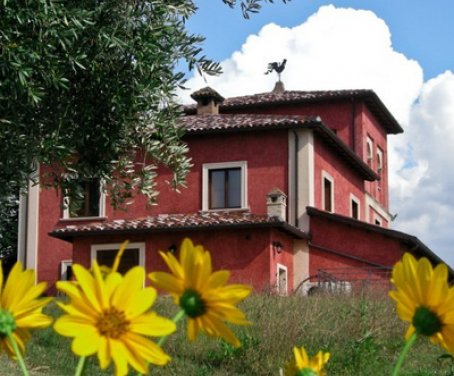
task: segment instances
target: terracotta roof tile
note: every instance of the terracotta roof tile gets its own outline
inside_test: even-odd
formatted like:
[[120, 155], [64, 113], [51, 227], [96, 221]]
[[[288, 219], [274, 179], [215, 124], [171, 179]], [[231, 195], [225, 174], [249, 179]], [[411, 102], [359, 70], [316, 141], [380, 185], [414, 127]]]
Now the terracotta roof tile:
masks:
[[303, 126], [306, 122], [315, 121], [320, 121], [320, 119], [315, 117], [307, 117], [292, 115], [275, 115], [253, 114], [220, 114], [218, 115], [190, 115], [182, 117], [179, 121], [182, 126], [190, 133], [192, 132], [209, 131], [217, 131], [239, 129], [272, 128], [280, 127], [282, 128], [286, 128], [294, 126]]
[[133, 219], [129, 220], [121, 219], [85, 224], [69, 224], [65, 226], [54, 229], [49, 235], [66, 240], [70, 240], [74, 237], [80, 236], [99, 235], [106, 235], [114, 233], [137, 233], [154, 232], [170, 230], [184, 230], [207, 229], [235, 227], [280, 227], [296, 236], [301, 237], [305, 236], [303, 232], [295, 227], [274, 217], [261, 214], [253, 214], [249, 212], [235, 211], [229, 211], [217, 212], [204, 212], [185, 214], [163, 214], [137, 219]]
[[188, 115], [183, 117], [179, 120], [181, 125], [186, 129], [188, 134], [197, 134], [226, 132], [255, 130], [260, 129], [266, 130], [273, 129], [306, 128], [314, 129], [320, 137], [332, 147], [336, 149], [353, 167], [359, 171], [364, 179], [371, 181], [378, 179], [378, 175], [333, 132], [328, 127], [324, 125], [319, 117], [307, 117], [295, 115], [242, 114], [220, 114], [218, 115]]
[[[264, 107], [288, 104], [308, 103], [311, 102], [353, 98], [361, 99], [365, 101], [371, 110], [382, 122], [386, 130], [390, 133], [401, 133], [403, 131], [399, 124], [380, 99], [373, 90], [361, 89], [356, 90], [341, 90], [319, 91], [295, 91], [269, 92], [257, 94], [227, 98], [220, 104], [220, 112], [230, 112], [236, 109], [242, 109], [250, 107]], [[196, 110], [196, 105], [186, 105], [183, 110], [188, 114], [194, 114]]]

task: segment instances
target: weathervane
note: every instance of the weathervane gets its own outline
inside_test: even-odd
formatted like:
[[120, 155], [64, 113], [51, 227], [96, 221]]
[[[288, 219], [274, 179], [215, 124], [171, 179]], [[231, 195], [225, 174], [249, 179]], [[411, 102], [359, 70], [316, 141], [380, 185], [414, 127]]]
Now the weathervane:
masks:
[[281, 62], [283, 63], [273, 62], [269, 63], [268, 66], [267, 70], [265, 73], [265, 74], [269, 74], [270, 73], [274, 70], [278, 75], [278, 81], [281, 82], [281, 74], [284, 70], [286, 65], [287, 60], [285, 59]]

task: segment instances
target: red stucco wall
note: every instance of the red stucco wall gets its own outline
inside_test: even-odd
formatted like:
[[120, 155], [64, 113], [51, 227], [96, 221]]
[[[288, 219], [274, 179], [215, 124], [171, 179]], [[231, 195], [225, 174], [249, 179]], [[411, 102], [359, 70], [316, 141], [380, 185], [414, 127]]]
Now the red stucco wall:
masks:
[[380, 125], [376, 118], [371, 114], [367, 106], [363, 105], [361, 107], [361, 114], [363, 127], [362, 134], [363, 159], [367, 162], [366, 149], [366, 139], [368, 135], [373, 140], [373, 157], [370, 166], [373, 170], [377, 172], [378, 165], [377, 164], [377, 148], [380, 148], [383, 152], [383, 171], [379, 174], [382, 180], [371, 182], [366, 182], [366, 191], [373, 197], [383, 206], [385, 210], [388, 210], [389, 201], [388, 200], [388, 169], [387, 160], [388, 156], [387, 145], [387, 135], [385, 130]]
[[326, 146], [324, 142], [316, 137], [314, 143], [314, 175], [315, 207], [323, 210], [322, 203], [322, 171], [326, 172], [334, 179], [334, 212], [346, 216], [350, 216], [350, 194], [354, 194], [360, 201], [360, 218], [363, 219], [365, 218], [364, 181], [358, 175], [358, 173], [343, 160], [338, 157], [333, 149]]
[[[363, 259], [382, 266], [390, 267], [396, 263], [402, 256], [404, 252], [409, 250], [408, 247], [399, 240], [389, 237], [377, 233], [316, 217], [311, 217], [310, 224], [310, 231], [312, 236], [310, 250], [310, 274], [315, 275], [319, 269], [330, 270], [334, 273], [337, 268], [342, 274], [346, 272], [339, 269], [346, 269], [354, 267], [358, 268], [371, 268], [373, 265], [355, 260], [350, 258], [324, 251], [315, 246], [319, 246], [331, 249], [344, 254]], [[364, 271], [358, 270], [354, 271], [350, 271], [350, 278], [361, 279], [364, 275]], [[389, 275], [381, 273], [384, 278], [388, 279]]]
[[[287, 235], [268, 229], [257, 229], [251, 230], [243, 229], [241, 230], [213, 230], [182, 232], [159, 233], [140, 236], [132, 236], [126, 237], [132, 242], [144, 242], [146, 246], [145, 260], [147, 272], [159, 270], [168, 271], [158, 252], [160, 250], [167, 250], [173, 243], [179, 247], [184, 237], [188, 236], [196, 244], [201, 244], [210, 251], [212, 258], [213, 270], [226, 269], [232, 273], [229, 283], [242, 283], [251, 284], [256, 291], [270, 290], [275, 284], [276, 262], [286, 265], [289, 273], [289, 281], [293, 280], [293, 271], [291, 254], [292, 250], [291, 246], [292, 242]], [[111, 236], [101, 237], [93, 237], [79, 238], [74, 241], [73, 262], [82, 264], [88, 267], [90, 263], [91, 245], [96, 244], [122, 243], [127, 238], [119, 236]], [[284, 251], [276, 257], [272, 256], [271, 239], [278, 239], [284, 246]]]
[[[253, 113], [294, 115], [315, 116], [320, 117], [323, 123], [336, 132], [343, 142], [353, 148], [352, 118], [354, 115], [352, 104], [350, 101], [342, 100], [344, 101], [324, 101], [323, 103], [289, 104], [282, 104], [276, 106], [249, 108], [243, 110], [239, 109], [234, 110], [235, 113]], [[229, 109], [225, 109], [222, 113], [229, 113]]]

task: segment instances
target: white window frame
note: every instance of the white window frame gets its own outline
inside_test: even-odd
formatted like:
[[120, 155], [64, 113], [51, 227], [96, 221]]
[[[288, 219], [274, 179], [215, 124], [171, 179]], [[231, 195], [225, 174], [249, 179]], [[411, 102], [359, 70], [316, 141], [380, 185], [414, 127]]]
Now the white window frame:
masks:
[[321, 196], [322, 202], [322, 209], [327, 211], [325, 208], [325, 185], [324, 183], [325, 179], [331, 182], [331, 210], [328, 212], [334, 213], [335, 211], [334, 191], [335, 191], [334, 179], [330, 174], [323, 170], [322, 173], [321, 186], [322, 198]]
[[[355, 194], [350, 193], [350, 216], [355, 219], [361, 220], [361, 203], [359, 198], [354, 195]], [[355, 218], [353, 217], [352, 202], [355, 202], [358, 206], [358, 218]]]
[[368, 135], [366, 138], [366, 159], [368, 164], [372, 162], [373, 156], [373, 141]]
[[[203, 164], [202, 169], [202, 211], [235, 211], [239, 210], [248, 209], [247, 188], [247, 161], [237, 161], [233, 162], [209, 163]], [[209, 171], [217, 169], [228, 169], [231, 168], [241, 168], [241, 208], [231, 208], [209, 209]]]
[[68, 270], [68, 267], [73, 265], [73, 261], [71, 260], [62, 260], [60, 263], [60, 280], [64, 281], [68, 281], [68, 279], [64, 277]]
[[[123, 243], [107, 243], [105, 244], [95, 244], [91, 245], [91, 266], [93, 265], [93, 261], [96, 260], [97, 253], [100, 252], [110, 250], [118, 250]], [[139, 266], [145, 267], [145, 243], [141, 242], [139, 243], [130, 243], [125, 247], [126, 251], [129, 249], [139, 249]]]
[[381, 148], [377, 147], [377, 170], [379, 174], [383, 171], [384, 166], [384, 162], [383, 160], [384, 154]]
[[100, 188], [99, 186], [100, 194], [99, 211], [99, 215], [95, 216], [88, 216], [72, 217], [70, 216], [69, 207], [69, 197], [67, 196], [64, 197], [64, 201], [66, 204], [63, 210], [63, 215], [62, 219], [73, 220], [77, 221], [78, 220], [84, 220], [96, 218], [102, 218], [106, 216], [106, 194], [102, 189], [102, 185], [100, 182]]
[[280, 294], [280, 277], [279, 279], [280, 273], [279, 275], [280, 270], [283, 270], [285, 273], [286, 278], [285, 279], [285, 291], [283, 295], [286, 296], [288, 295], [288, 269], [285, 265], [278, 263], [276, 265], [276, 283], [277, 293]]

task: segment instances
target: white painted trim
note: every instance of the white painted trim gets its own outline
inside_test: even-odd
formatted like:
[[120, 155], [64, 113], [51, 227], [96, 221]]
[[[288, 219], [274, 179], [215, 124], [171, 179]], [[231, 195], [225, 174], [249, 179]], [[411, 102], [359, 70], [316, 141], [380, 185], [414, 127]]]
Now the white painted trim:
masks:
[[298, 221], [297, 226], [304, 231], [309, 231], [310, 220], [306, 210], [306, 206], [314, 206], [315, 198], [315, 179], [314, 134], [312, 130], [308, 129], [300, 129], [295, 132], [299, 138], [298, 145], [297, 161], [298, 175], [298, 191], [296, 196], [297, 208], [296, 207]]
[[366, 136], [366, 160], [369, 165], [372, 161], [373, 157], [373, 140], [368, 136]]
[[39, 166], [29, 181], [28, 186], [28, 194], [26, 198], [27, 203], [26, 204], [24, 223], [26, 227], [24, 230], [25, 238], [22, 242], [23, 247], [22, 251], [24, 268], [29, 269], [35, 269], [35, 282], [37, 281], [38, 275], [38, 251], [39, 229], [39, 200], [40, 196], [39, 175]]
[[[96, 258], [97, 252], [101, 251], [112, 250], [118, 250], [123, 243], [109, 243], [107, 244], [95, 244], [91, 245], [91, 267], [93, 262]], [[139, 249], [139, 266], [145, 267], [145, 243], [141, 242], [142, 243], [130, 243], [126, 246], [126, 250], [129, 249]]]
[[377, 147], [377, 154], [376, 152], [377, 158], [377, 171], [380, 176], [383, 171], [384, 165], [384, 153], [380, 147]]
[[[100, 192], [99, 211], [99, 216], [70, 217], [69, 213], [69, 209], [68, 205], [65, 206], [63, 210], [63, 215], [62, 219], [79, 220], [84, 220], [98, 218], [104, 218], [106, 215], [106, 194], [102, 189], [102, 185], [101, 183], [99, 188]], [[66, 195], [63, 200], [65, 201], [63, 202], [69, 202], [69, 199]]]
[[66, 272], [67, 274], [68, 266], [72, 266], [73, 262], [72, 260], [62, 260], [60, 263], [60, 280], [69, 280], [65, 278], [64, 277], [64, 276]]
[[280, 284], [279, 271], [281, 270], [285, 271], [285, 291], [284, 295], [287, 295], [288, 293], [288, 270], [286, 266], [278, 263], [275, 265], [277, 266], [276, 271], [277, 271], [276, 278], [277, 293], [279, 294], [280, 290], [280, 287], [279, 282]]
[[335, 190], [334, 179], [329, 173], [324, 170], [322, 170], [321, 177], [322, 177], [321, 182], [321, 190], [322, 194], [321, 198], [322, 202], [322, 209], [325, 210], [325, 190], [324, 183], [325, 179], [331, 182], [331, 208], [330, 212], [335, 214], [335, 207], [334, 192]]
[[366, 217], [366, 222], [368, 222], [370, 217], [370, 208], [372, 208], [382, 217], [390, 224], [391, 222], [391, 214], [377, 201], [369, 194], [367, 192], [365, 195]]
[[358, 218], [355, 219], [361, 220], [361, 203], [359, 198], [352, 193], [350, 193], [350, 216], [353, 218], [352, 202], [355, 202], [358, 206]]
[[227, 210], [230, 208], [220, 209], [209, 209], [209, 171], [215, 169], [241, 168], [241, 207], [234, 210], [248, 209], [247, 186], [247, 161], [235, 161], [233, 162], [209, 163], [202, 164], [202, 211], [212, 211]]
[[296, 206], [296, 194], [295, 190], [296, 174], [296, 161], [295, 134], [291, 129], [288, 132], [288, 201], [287, 212], [288, 210], [287, 222], [292, 225], [296, 226], [295, 220]]

